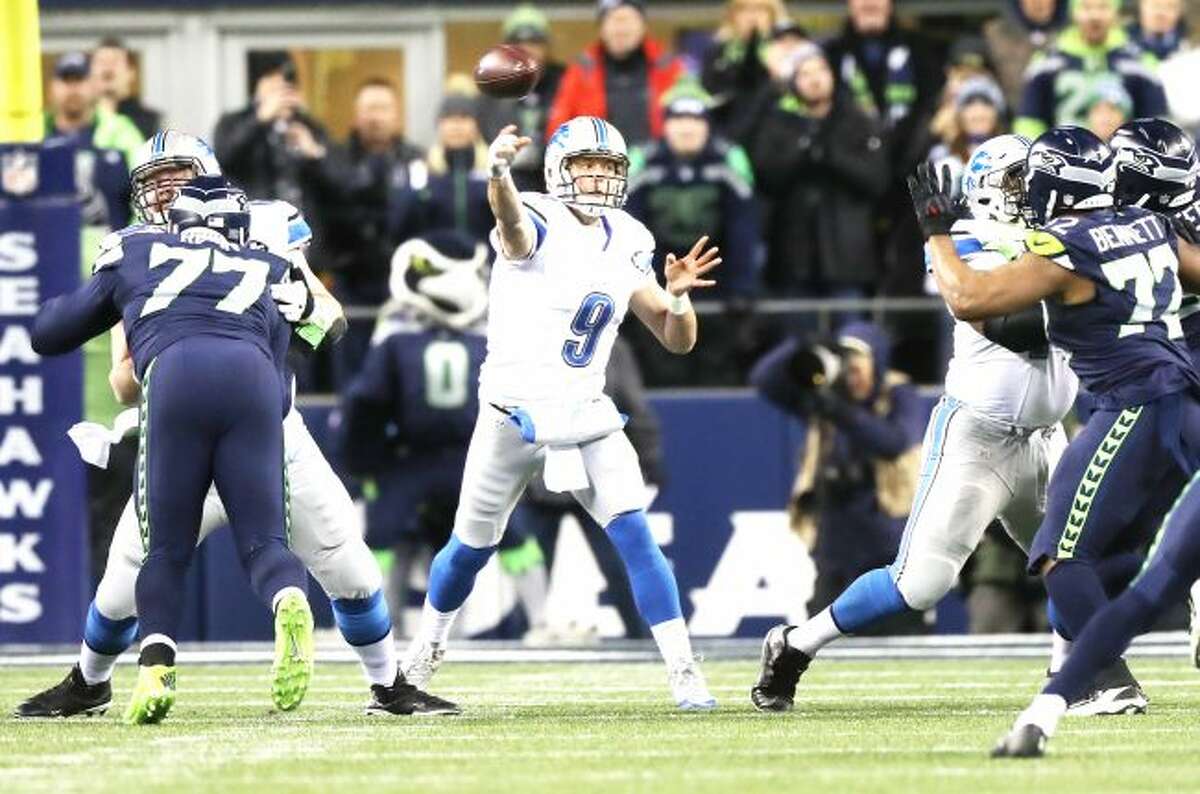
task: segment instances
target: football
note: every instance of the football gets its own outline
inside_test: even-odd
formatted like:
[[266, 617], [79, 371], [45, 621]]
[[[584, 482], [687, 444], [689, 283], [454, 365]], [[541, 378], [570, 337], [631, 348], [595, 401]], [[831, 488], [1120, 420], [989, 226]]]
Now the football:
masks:
[[542, 74], [542, 65], [518, 46], [510, 45], [499, 45], [488, 50], [480, 59], [474, 71], [474, 80], [480, 91], [489, 96], [501, 98], [518, 98], [526, 96], [536, 85]]

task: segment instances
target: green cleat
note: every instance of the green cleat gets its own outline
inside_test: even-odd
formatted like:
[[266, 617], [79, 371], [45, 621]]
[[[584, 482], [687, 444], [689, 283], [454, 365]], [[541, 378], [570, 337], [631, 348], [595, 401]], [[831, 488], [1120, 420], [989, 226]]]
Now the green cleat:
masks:
[[125, 722], [129, 724], [153, 724], [163, 720], [175, 702], [176, 686], [176, 668], [172, 665], [156, 665], [152, 666], [139, 666], [138, 679], [132, 694], [129, 705], [124, 715]]
[[313, 617], [305, 595], [296, 588], [291, 590], [279, 600], [275, 615], [275, 656], [272, 668], [272, 697], [275, 707], [282, 711], [289, 711], [298, 708], [306, 693], [313, 673], [314, 659]]

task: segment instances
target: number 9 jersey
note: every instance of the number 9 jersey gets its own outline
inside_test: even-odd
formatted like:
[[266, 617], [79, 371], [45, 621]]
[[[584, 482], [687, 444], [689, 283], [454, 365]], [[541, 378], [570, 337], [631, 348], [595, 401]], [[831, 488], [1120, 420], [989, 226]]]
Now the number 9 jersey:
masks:
[[495, 229], [490, 239], [497, 254], [490, 281], [487, 357], [480, 375], [480, 401], [506, 406], [545, 401], [577, 402], [602, 396], [606, 367], [619, 328], [633, 292], [656, 282], [651, 263], [654, 249], [654, 238], [641, 223], [620, 209], [607, 209], [595, 223], [583, 224], [563, 202], [540, 193], [521, 193], [521, 200], [537, 234], [533, 252], [523, 260], [506, 258]]
[[1049, 342], [1071, 354], [1070, 363], [1084, 386], [1096, 396], [1098, 408], [1120, 409], [1143, 404], [1164, 395], [1200, 387], [1200, 381], [1184, 343], [1179, 314], [1182, 290], [1178, 277], [1177, 239], [1166, 218], [1136, 206], [1057, 218], [1028, 236], [1027, 249], [1095, 283], [1095, 297], [1086, 303], [1069, 305], [1056, 300], [1046, 300]]

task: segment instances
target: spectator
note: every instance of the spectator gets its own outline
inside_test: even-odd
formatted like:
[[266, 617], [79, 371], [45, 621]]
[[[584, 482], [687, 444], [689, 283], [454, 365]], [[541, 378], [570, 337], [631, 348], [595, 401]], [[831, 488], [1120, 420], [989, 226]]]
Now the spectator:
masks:
[[142, 142], [141, 134], [129, 119], [100, 107], [94, 83], [89, 76], [89, 59], [84, 53], [70, 51], [57, 59], [49, 88], [49, 106], [46, 118], [46, 136], [69, 139], [76, 147], [75, 175], [85, 226], [112, 230], [127, 226], [130, 220], [131, 198], [128, 165]]
[[[485, 353], [484, 319], [487, 306], [487, 289], [483, 276], [487, 255], [485, 247], [458, 232], [441, 230], [406, 242], [395, 251], [390, 280], [391, 299], [363, 368], [345, 391], [341, 439], [344, 459], [351, 473], [371, 478], [367, 511], [368, 541], [373, 548], [391, 550], [394, 556], [387, 589], [392, 616], [399, 634], [408, 599], [410, 574], [422, 551], [444, 546], [453, 525], [470, 438], [480, 407], [475, 385]], [[501, 542], [500, 563], [512, 577], [532, 628], [543, 626], [547, 575], [537, 541], [512, 532], [513, 539]]]
[[958, 114], [957, 97], [960, 86], [967, 80], [978, 77], [985, 77], [991, 79], [993, 74], [983, 40], [972, 37], [963, 37], [955, 41], [951, 48], [947, 61], [940, 103], [930, 124], [930, 130], [936, 139], [943, 141], [953, 137], [956, 132], [956, 121]]
[[[315, 188], [323, 228], [316, 260], [333, 275], [337, 296], [348, 305], [377, 307], [387, 299], [390, 260], [396, 244], [389, 227], [388, 199], [391, 192], [409, 186], [415, 169], [424, 180], [423, 150], [407, 141], [401, 129], [399, 99], [394, 84], [385, 78], [369, 78], [359, 88], [355, 97], [352, 128], [344, 146], [331, 146], [328, 156], [307, 161], [304, 174]], [[336, 385], [344, 386], [358, 369], [369, 343], [371, 323], [360, 320], [352, 321], [346, 335], [333, 350], [333, 374]]]
[[[1200, 47], [1196, 47], [1196, 34], [1192, 33], [1192, 39], [1180, 47], [1166, 60], [1159, 64], [1157, 72], [1163, 84], [1169, 107], [1170, 115], [1176, 122], [1188, 129], [1194, 137], [1200, 135], [1200, 91], [1196, 90], [1196, 75], [1200, 73]], [[1191, 31], [1200, 30], [1200, 4], [1193, 3], [1188, 6], [1188, 14], [1185, 23]]]
[[841, 34], [827, 45], [828, 61], [861, 109], [882, 123], [889, 162], [890, 187], [876, 205], [873, 222], [860, 228], [876, 230], [883, 259], [882, 286], [885, 292], [911, 294], [921, 291], [921, 237], [904, 180], [925, 157], [930, 145], [928, 124], [937, 103], [942, 80], [942, 57], [921, 34], [901, 29], [896, 23], [892, 0], [847, 0], [849, 17]]
[[759, 86], [749, 98], [738, 97], [732, 102], [714, 109], [711, 115], [715, 129], [731, 141], [747, 147], [754, 136], [760, 122], [771, 105], [778, 101], [780, 94], [787, 92], [793, 73], [794, 54], [810, 41], [807, 31], [801, 26], [793, 22], [784, 20], [773, 27], [764, 48], [764, 63], [769, 79]]
[[757, 289], [762, 245], [753, 191], [753, 175], [750, 162], [743, 148], [711, 133], [705, 94], [695, 91], [676, 91], [667, 95], [663, 139], [632, 150], [629, 174], [629, 195], [626, 209], [648, 227], [658, 244], [653, 264], [661, 281], [666, 252], [686, 252], [699, 237], [709, 234], [711, 243], [721, 248], [723, 261], [717, 287], [709, 291], [703, 299], [753, 295]]
[[968, 79], [959, 85], [954, 98], [954, 115], [940, 142], [931, 151], [929, 159], [940, 167], [943, 163], [950, 166], [955, 180], [959, 178], [966, 163], [977, 147], [989, 139], [1004, 132], [1006, 107], [1003, 95], [999, 85], [989, 77], [977, 76]]
[[218, 122], [214, 135], [214, 151], [225, 175], [244, 189], [251, 198], [284, 200], [301, 209], [320, 233], [320, 220], [304, 188], [301, 171], [306, 161], [320, 159], [326, 155], [327, 135], [323, 127], [304, 111], [295, 65], [288, 53], [280, 51], [262, 54], [255, 60], [254, 100], [246, 108], [223, 115]]
[[[608, 585], [607, 597], [620, 616], [628, 638], [645, 638], [649, 635], [635, 605], [624, 565], [612, 545], [611, 539], [570, 494], [550, 492], [539, 473], [533, 480], [512, 516], [510, 529], [536, 538], [545, 555], [547, 567], [552, 569], [561, 522], [564, 516], [571, 515], [576, 519]], [[605, 374], [605, 391], [613, 400], [619, 411], [629, 417], [625, 431], [636, 452], [648, 490], [647, 504], [665, 481], [662, 462], [661, 432], [658, 419], [646, 398], [641, 375], [633, 351], [621, 335], [615, 340]], [[569, 627], [553, 627], [548, 640], [570, 640], [575, 632], [568, 631]]]
[[500, 99], [481, 96], [480, 116], [485, 140], [493, 140], [505, 125], [512, 123], [517, 125], [519, 134], [531, 137], [533, 142], [521, 150], [512, 165], [512, 175], [520, 190], [544, 191], [543, 157], [545, 148], [540, 132], [546, 128], [547, 119], [566, 67], [550, 57], [550, 34], [548, 21], [543, 13], [531, 5], [520, 5], [506, 18], [502, 30], [505, 43], [517, 46], [542, 65], [543, 73], [533, 91], [522, 99]]
[[1087, 104], [1087, 127], [1105, 142], [1109, 141], [1118, 128], [1132, 117], [1132, 100], [1119, 80], [1111, 79], [1096, 82]]
[[1184, 46], [1188, 36], [1188, 27], [1183, 15], [1183, 0], [1139, 0], [1137, 19], [1130, 23], [1126, 30], [1131, 41], [1143, 50], [1151, 54], [1161, 62], [1167, 60]]
[[143, 139], [148, 138], [162, 129], [162, 113], [144, 105], [134, 93], [137, 69], [133, 54], [119, 39], [110, 37], [102, 40], [91, 54], [91, 78], [96, 83], [99, 93], [99, 105], [109, 112], [122, 114], [130, 119], [137, 127]]
[[[809, 609], [810, 615], [822, 609], [863, 572], [894, 561], [915, 490], [920, 462], [920, 444], [928, 411], [914, 388], [903, 375], [889, 369], [890, 341], [881, 328], [868, 323], [850, 323], [839, 332], [836, 345], [822, 349], [831, 369], [813, 369], [815, 347], [791, 338], [759, 361], [751, 375], [751, 382], [763, 398], [807, 423], [807, 435], [789, 505], [793, 529], [810, 544], [817, 569], [817, 583]], [[833, 377], [817, 379], [813, 374], [818, 371]]]
[[1055, 33], [1066, 23], [1067, 0], [1008, 0], [1005, 10], [1001, 15], [985, 24], [983, 31], [989, 50], [990, 58], [1009, 105], [1014, 107], [1019, 103], [1026, 69], [1035, 56], [1043, 54], [1052, 46]]
[[1073, 0], [1072, 9], [1073, 24], [1057, 37], [1054, 49], [1046, 56], [1033, 62], [1028, 71], [1014, 131], [1034, 139], [1049, 127], [1066, 124], [1086, 125], [1089, 99], [1094, 93], [1095, 82], [1114, 78], [1120, 81], [1131, 99], [1134, 117], [1162, 116], [1168, 111], [1162, 85], [1144, 61], [1141, 51], [1129, 44], [1127, 35], [1117, 24], [1119, 0]]
[[604, 118], [619, 129], [630, 146], [660, 137], [662, 122], [660, 101], [682, 73], [682, 65], [656, 41], [647, 36], [643, 0], [599, 0], [599, 39], [587, 48], [579, 58], [567, 68], [547, 122], [546, 139], [562, 124], [575, 116], [590, 115]]
[[480, 242], [487, 242], [494, 220], [487, 199], [487, 145], [481, 135], [477, 118], [478, 108], [476, 97], [464, 93], [449, 93], [443, 100], [438, 113], [435, 144], [429, 150], [423, 168], [414, 170], [410, 186], [392, 193], [389, 210], [394, 239], [404, 241], [417, 230], [424, 231], [443, 229], [457, 230]]
[[786, 13], [781, 0], [727, 0], [722, 24], [715, 34], [713, 46], [706, 56], [701, 71], [701, 84], [714, 98], [713, 118], [719, 130], [726, 131], [729, 123], [742, 118], [764, 86], [769, 84], [771, 77], [767, 65], [768, 46], [775, 26], [786, 20]]
[[768, 225], [768, 246], [765, 282], [773, 294], [848, 297], [863, 296], [878, 277], [878, 257], [871, 238], [872, 203], [885, 193], [891, 179], [881, 123], [858, 108], [846, 91], [837, 90], [829, 63], [818, 46], [809, 44], [795, 56], [795, 75], [790, 88], [763, 119], [750, 151], [760, 189], [774, 202]]

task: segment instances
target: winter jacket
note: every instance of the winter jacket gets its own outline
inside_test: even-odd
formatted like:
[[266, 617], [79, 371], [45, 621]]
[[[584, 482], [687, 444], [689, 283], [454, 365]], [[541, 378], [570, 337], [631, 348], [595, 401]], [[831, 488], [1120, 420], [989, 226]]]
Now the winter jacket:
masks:
[[[222, 115], [213, 136], [214, 152], [225, 176], [244, 190], [251, 199], [277, 199], [286, 201], [303, 210], [306, 217], [316, 220], [301, 174], [305, 159], [289, 149], [282, 132], [283, 122], [265, 123], [257, 118], [255, 106], [251, 105], [241, 110]], [[308, 128], [319, 144], [328, 146], [328, 136], [318, 121], [303, 113], [296, 113], [295, 120]]]
[[[560, 125], [577, 116], [590, 115], [611, 120], [606, 87], [606, 68], [608, 60], [600, 43], [596, 42], [589, 46], [575, 62], [568, 66], [564, 74], [546, 124], [545, 135], [548, 140]], [[646, 38], [641, 49], [646, 71], [646, 88], [644, 98], [648, 116], [648, 128], [651, 138], [661, 137], [663, 115], [660, 100], [673, 85], [683, 72], [683, 64], [652, 39]], [[628, 144], [633, 145], [643, 141], [623, 130]]]
[[705, 147], [692, 159], [676, 156], [662, 140], [637, 148], [631, 154], [629, 197], [625, 209], [644, 223], [654, 236], [657, 245], [653, 265], [661, 282], [666, 252], [685, 253], [702, 235], [709, 235], [711, 244], [721, 248], [723, 262], [716, 277], [717, 287], [695, 293], [695, 299], [753, 295], [757, 290], [763, 250], [758, 209], [753, 192], [753, 176], [749, 160], [743, 149], [720, 138], [710, 138]]
[[701, 72], [701, 84], [714, 98], [712, 117], [714, 127], [726, 137], [740, 142], [738, 136], [753, 116], [759, 95], [772, 81], [763, 59], [764, 45], [755, 33], [749, 41], [733, 40], [716, 43], [707, 54]]
[[1065, 3], [1058, 3], [1056, 10], [1047, 24], [1041, 25], [1035, 24], [1025, 16], [1019, 0], [1009, 0], [1004, 13], [984, 24], [983, 31], [989, 54], [996, 76], [1004, 91], [1009, 107], [1015, 108], [1019, 104], [1026, 69], [1033, 58], [1046, 52], [1053, 44], [1055, 34], [1065, 23], [1067, 7]]
[[877, 280], [879, 265], [872, 232], [874, 203], [885, 193], [892, 179], [881, 124], [858, 109], [845, 93], [837, 94], [831, 112], [824, 120], [811, 116], [800, 99], [790, 93], [781, 95], [763, 119], [749, 149], [760, 190], [771, 200], [765, 283], [774, 293], [802, 295], [811, 284], [868, 286]]

